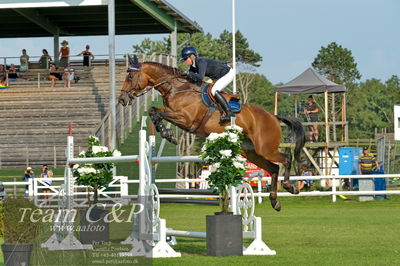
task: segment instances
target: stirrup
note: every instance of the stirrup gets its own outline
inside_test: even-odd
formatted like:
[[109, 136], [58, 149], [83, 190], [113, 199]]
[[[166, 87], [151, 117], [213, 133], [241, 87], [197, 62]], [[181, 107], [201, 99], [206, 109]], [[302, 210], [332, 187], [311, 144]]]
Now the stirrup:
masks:
[[221, 125], [222, 123], [226, 123], [231, 121], [231, 117], [234, 117], [234, 114], [231, 112], [232, 113], [228, 114], [221, 115], [220, 120]]

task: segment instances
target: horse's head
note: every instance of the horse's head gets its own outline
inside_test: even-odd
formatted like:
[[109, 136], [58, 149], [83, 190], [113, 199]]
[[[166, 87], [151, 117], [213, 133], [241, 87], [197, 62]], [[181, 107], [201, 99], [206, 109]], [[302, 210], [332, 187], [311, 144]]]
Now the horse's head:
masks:
[[135, 54], [133, 60], [129, 55], [129, 66], [127, 71], [128, 73], [126, 77], [119, 96], [119, 103], [124, 106], [131, 104], [132, 100], [143, 90], [148, 86], [149, 82], [149, 77], [142, 71], [141, 66]]

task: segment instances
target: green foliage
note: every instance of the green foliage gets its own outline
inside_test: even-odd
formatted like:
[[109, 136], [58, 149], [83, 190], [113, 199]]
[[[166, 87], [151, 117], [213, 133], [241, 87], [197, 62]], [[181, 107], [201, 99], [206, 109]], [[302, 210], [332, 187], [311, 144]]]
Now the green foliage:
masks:
[[3, 202], [4, 206], [4, 210], [3, 210], [5, 214], [3, 219], [4, 227], [4, 242], [7, 244], [30, 244], [34, 238], [38, 235], [39, 229], [39, 222], [37, 221], [35, 222], [30, 220], [30, 215], [37, 208], [32, 201], [26, 198], [20, 197], [13, 198], [8, 196]]
[[0, 201], [0, 237], [3, 237], [4, 235], [4, 206], [3, 201]]
[[242, 150], [241, 145], [244, 136], [240, 127], [234, 126], [226, 127], [227, 132], [221, 133], [211, 133], [206, 139], [201, 151], [200, 158], [202, 158], [207, 165], [210, 165], [210, 170], [205, 174], [208, 175], [206, 179], [212, 189], [220, 194], [220, 200], [222, 211], [226, 212], [228, 208], [228, 191], [230, 186], [236, 186], [240, 184], [245, 174], [246, 165], [245, 164], [246, 159], [241, 157]]
[[346, 84], [352, 83], [361, 78], [361, 75], [357, 69], [357, 66], [350, 50], [342, 47], [335, 42], [331, 42], [327, 47], [321, 47], [317, 56], [312, 64], [312, 65], [318, 72], [327, 77], [332, 81], [339, 84]]
[[347, 107], [348, 108], [349, 132], [351, 138], [373, 138], [374, 130], [376, 128], [392, 128], [394, 123], [393, 118], [393, 108], [394, 104], [398, 104], [400, 97], [397, 95], [400, 90], [400, 84], [398, 76], [392, 76], [384, 85], [380, 80], [374, 79], [368, 80], [359, 84], [349, 93]]
[[[85, 185], [92, 188], [94, 190], [95, 194], [94, 202], [97, 203], [97, 190], [103, 188], [107, 188], [113, 177], [112, 169], [114, 165], [113, 163], [101, 163], [91, 164], [87, 163], [85, 164], [79, 164], [74, 165], [73, 170], [73, 174], [76, 178], [75, 182], [79, 185]], [[109, 151], [107, 147], [103, 146], [100, 146], [99, 140], [93, 136], [88, 136], [88, 150], [80, 153], [78, 157], [81, 158], [104, 157], [117, 156], [121, 155], [118, 150], [114, 150], [113, 152]]]
[[[232, 62], [232, 35], [229, 31], [225, 30], [218, 38], [214, 38], [210, 33], [197, 33], [190, 35], [186, 33], [178, 33], [177, 40], [178, 44], [185, 43], [190, 39], [190, 45], [195, 46], [199, 53], [199, 56], [211, 58], [217, 60], [228, 62]], [[247, 40], [240, 31], [236, 31], [236, 59], [238, 63], [248, 64], [257, 67], [262, 60], [262, 56], [249, 48], [249, 45]], [[140, 44], [133, 45], [133, 53], [156, 54], [169, 54], [171, 47], [169, 37], [158, 41], [153, 41], [146, 37]], [[180, 49], [177, 54], [180, 56]]]

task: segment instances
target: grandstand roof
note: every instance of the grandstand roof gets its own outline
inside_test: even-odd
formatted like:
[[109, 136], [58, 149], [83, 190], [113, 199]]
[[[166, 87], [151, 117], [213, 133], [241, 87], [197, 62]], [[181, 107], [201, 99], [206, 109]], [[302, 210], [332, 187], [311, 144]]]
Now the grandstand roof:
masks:
[[[63, 36], [79, 36], [108, 35], [108, 13], [107, 0], [17, 0], [6, 0], [0, 2], [0, 16], [2, 23], [2, 28], [0, 32], [0, 38], [31, 37], [48, 37], [56, 35]], [[165, 0], [115, 0], [115, 27], [116, 35], [133, 34], [168, 33], [174, 30], [175, 24], [178, 32], [185, 32], [189, 33], [202, 32], [202, 28], [185, 16]]]

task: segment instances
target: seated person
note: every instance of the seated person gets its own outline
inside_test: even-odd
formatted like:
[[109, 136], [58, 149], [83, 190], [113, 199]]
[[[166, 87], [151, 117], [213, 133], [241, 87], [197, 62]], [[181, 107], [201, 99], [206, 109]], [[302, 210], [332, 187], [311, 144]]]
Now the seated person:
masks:
[[55, 88], [56, 82], [58, 80], [62, 80], [62, 76], [61, 75], [58, 71], [58, 69], [55, 64], [51, 64], [50, 70], [50, 74], [49, 74], [48, 78], [51, 82], [51, 88]]
[[2, 89], [7, 87], [6, 80], [6, 76], [1, 76], [0, 74], [0, 88]]
[[16, 69], [14, 64], [11, 64], [9, 69], [8, 70], [8, 78], [11, 80], [17, 80], [15, 79], [20, 78], [19, 70]]
[[64, 69], [63, 77], [64, 83], [64, 88], [68, 88], [70, 83], [70, 81], [71, 81], [75, 80], [75, 84], [77, 82], [79, 78], [75, 76], [75, 70], [72, 68], [71, 67], [69, 63], [68, 63]]
[[[313, 183], [313, 180], [309, 180], [305, 179], [307, 180], [299, 180], [298, 183], [298, 190], [301, 191], [305, 185], [308, 191], [309, 189]], [[300, 169], [302, 177], [303, 176], [311, 176], [313, 175], [311, 171], [310, 171], [306, 165], [301, 165]]]

